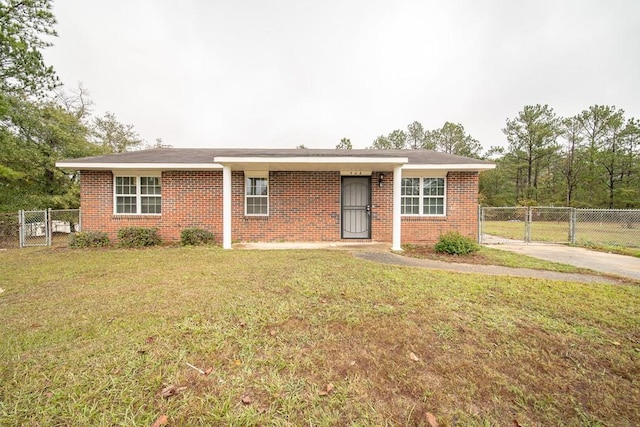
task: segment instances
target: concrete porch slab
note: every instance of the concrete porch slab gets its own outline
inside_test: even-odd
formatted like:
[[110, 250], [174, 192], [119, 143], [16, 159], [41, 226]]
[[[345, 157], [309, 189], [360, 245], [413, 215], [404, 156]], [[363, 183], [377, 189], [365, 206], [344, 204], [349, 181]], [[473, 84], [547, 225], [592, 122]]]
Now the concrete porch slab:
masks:
[[384, 251], [389, 251], [391, 247], [391, 243], [375, 242], [289, 242], [272, 242], [270, 243], [237, 243], [232, 245], [232, 249], [263, 250], [288, 250], [311, 249], [326, 249], [349, 250]]

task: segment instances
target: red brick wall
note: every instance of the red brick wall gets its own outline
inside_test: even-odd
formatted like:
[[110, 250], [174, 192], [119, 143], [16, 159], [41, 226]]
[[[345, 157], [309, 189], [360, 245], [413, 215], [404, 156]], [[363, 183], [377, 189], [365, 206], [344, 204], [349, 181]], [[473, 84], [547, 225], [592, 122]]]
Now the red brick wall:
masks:
[[161, 238], [166, 241], [179, 241], [181, 229], [191, 227], [203, 228], [214, 233], [218, 241], [222, 242], [222, 171], [162, 171], [162, 215], [113, 215], [113, 174], [109, 171], [81, 171], [81, 198], [82, 228], [86, 231], [103, 231], [108, 233], [111, 239], [116, 239], [117, 231], [121, 228], [130, 226], [157, 227]]
[[441, 234], [451, 231], [457, 231], [464, 236], [477, 240], [478, 230], [478, 192], [479, 176], [477, 172], [449, 172], [447, 176], [446, 191], [446, 217], [402, 217], [402, 243], [431, 244], [436, 242]]
[[[340, 241], [340, 175], [338, 171], [310, 172], [290, 171], [269, 173], [269, 217], [250, 217], [244, 215], [244, 172], [232, 172], [232, 241], [261, 241], [266, 242], [289, 241]], [[158, 227], [160, 236], [166, 241], [179, 241], [181, 230], [188, 227], [197, 227], [212, 231], [218, 241], [222, 242], [222, 171], [166, 171], [162, 173], [162, 215], [113, 215], [113, 177], [110, 171], [83, 171], [81, 177], [82, 226], [84, 230], [108, 232], [111, 239], [115, 239], [118, 229], [128, 226]], [[447, 217], [402, 217], [402, 243], [434, 243], [442, 233], [454, 230], [475, 239], [477, 235], [477, 206], [478, 174], [474, 172], [450, 172], [447, 179]], [[392, 242], [392, 203], [393, 173], [385, 173], [382, 188], [378, 184], [379, 172], [374, 172], [371, 178], [372, 202], [372, 241]]]
[[269, 216], [244, 216], [245, 192], [245, 179], [243, 171], [232, 172], [232, 241], [261, 241], [266, 242], [289, 241], [335, 241], [340, 239], [340, 173], [332, 171], [303, 172], [297, 171], [269, 172]]

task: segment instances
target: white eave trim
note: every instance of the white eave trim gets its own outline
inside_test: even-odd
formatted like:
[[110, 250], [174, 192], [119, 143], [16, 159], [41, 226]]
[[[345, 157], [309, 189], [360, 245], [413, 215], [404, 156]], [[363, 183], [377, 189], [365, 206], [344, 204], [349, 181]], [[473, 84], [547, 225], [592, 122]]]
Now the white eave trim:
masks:
[[494, 169], [496, 168], [496, 164], [481, 164], [415, 164], [403, 165], [402, 170], [435, 170], [458, 171], [482, 171]]
[[355, 157], [351, 156], [331, 157], [302, 156], [292, 157], [282, 157], [278, 156], [270, 157], [221, 157], [214, 157], [214, 162], [221, 164], [256, 164], [265, 163], [288, 164], [290, 163], [295, 164], [374, 164], [395, 165], [408, 163], [408, 157]]
[[60, 168], [67, 168], [77, 170], [157, 170], [222, 170], [223, 166], [215, 163], [94, 163], [88, 162], [84, 163], [76, 162], [56, 162], [56, 166]]

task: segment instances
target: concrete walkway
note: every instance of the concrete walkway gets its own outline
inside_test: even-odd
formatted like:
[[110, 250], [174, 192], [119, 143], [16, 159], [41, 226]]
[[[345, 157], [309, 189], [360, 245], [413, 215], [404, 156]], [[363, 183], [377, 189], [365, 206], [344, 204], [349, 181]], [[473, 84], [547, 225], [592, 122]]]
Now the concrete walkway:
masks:
[[572, 265], [577, 267], [589, 269], [603, 273], [615, 275], [634, 280], [640, 281], [640, 258], [633, 257], [589, 250], [584, 248], [570, 246], [558, 244], [542, 243], [501, 243], [503, 244], [490, 245], [491, 248], [513, 252], [549, 261]]
[[[618, 284], [624, 281], [596, 275], [572, 273], [566, 273], [532, 269], [485, 265], [454, 263], [434, 260], [411, 258], [390, 252], [390, 244], [386, 243], [340, 242], [286, 243], [240, 243], [232, 245], [236, 249], [274, 250], [309, 249], [327, 249], [348, 250], [355, 256], [362, 259], [396, 265], [430, 268], [456, 272], [538, 278], [583, 282], [588, 283], [607, 283]], [[580, 248], [556, 244], [536, 244], [514, 243], [505, 239], [505, 243], [488, 245], [492, 248], [510, 251], [546, 260], [567, 264], [621, 277], [629, 280], [640, 281], [640, 259], [632, 257], [598, 252]]]
[[452, 263], [441, 261], [425, 259], [412, 258], [389, 252], [354, 251], [353, 255], [358, 258], [387, 264], [403, 266], [419, 267], [464, 273], [475, 273], [500, 276], [509, 276], [578, 282], [587, 283], [597, 283], [622, 284], [623, 281], [602, 276], [576, 273], [567, 273], [533, 269], [521, 268], [513, 268], [501, 266], [457, 263]]

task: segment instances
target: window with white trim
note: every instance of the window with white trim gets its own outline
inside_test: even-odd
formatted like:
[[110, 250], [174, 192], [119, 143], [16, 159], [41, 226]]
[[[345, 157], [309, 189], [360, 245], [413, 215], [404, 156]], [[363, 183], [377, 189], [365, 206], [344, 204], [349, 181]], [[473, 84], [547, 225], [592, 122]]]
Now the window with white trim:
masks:
[[114, 180], [114, 209], [116, 214], [161, 214], [161, 180], [159, 176], [116, 176]]
[[401, 187], [401, 215], [445, 216], [445, 205], [446, 189], [445, 178], [433, 178], [429, 177], [417, 178], [410, 177], [408, 178], [402, 178]]
[[268, 215], [269, 209], [268, 178], [266, 177], [246, 177], [245, 186], [245, 214], [248, 216], [264, 216]]

